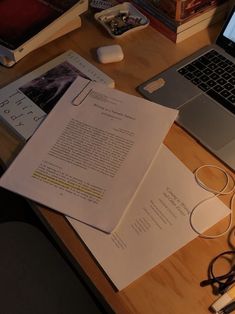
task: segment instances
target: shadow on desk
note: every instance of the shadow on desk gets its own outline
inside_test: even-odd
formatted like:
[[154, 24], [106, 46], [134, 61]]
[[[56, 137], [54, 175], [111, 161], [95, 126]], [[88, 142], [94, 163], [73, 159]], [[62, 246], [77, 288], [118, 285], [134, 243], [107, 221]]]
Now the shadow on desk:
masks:
[[78, 272], [71, 261], [59, 246], [24, 199], [10, 192], [0, 189], [0, 197], [1, 201], [0, 210], [0, 250], [1, 254], [0, 265], [0, 273], [1, 313], [8, 314], [76, 314], [82, 313], [90, 314], [113, 313], [105, 301], [85, 275]]

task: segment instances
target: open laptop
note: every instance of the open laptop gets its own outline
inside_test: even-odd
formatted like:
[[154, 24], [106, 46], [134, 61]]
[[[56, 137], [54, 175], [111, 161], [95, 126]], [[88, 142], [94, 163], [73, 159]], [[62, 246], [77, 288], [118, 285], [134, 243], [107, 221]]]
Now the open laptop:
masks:
[[235, 5], [229, 15], [216, 41], [216, 43], [205, 47], [182, 61], [148, 80], [137, 87], [138, 91], [146, 98], [157, 103], [173, 108], [179, 109], [179, 114], [177, 119], [177, 123], [184, 128], [207, 148], [230, 167], [235, 171]]

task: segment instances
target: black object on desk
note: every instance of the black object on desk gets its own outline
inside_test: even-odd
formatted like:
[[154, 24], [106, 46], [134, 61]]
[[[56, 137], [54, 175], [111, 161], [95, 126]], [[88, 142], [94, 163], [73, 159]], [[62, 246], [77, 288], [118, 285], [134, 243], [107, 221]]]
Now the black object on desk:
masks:
[[42, 232], [34, 226], [24, 222], [14, 221], [0, 223], [0, 250], [1, 254], [0, 265], [0, 271], [1, 313], [6, 314], [71, 314], [76, 313], [97, 314], [106, 313], [106, 311], [86, 288], [55, 248]]
[[[76, 314], [82, 313], [90, 314], [113, 313], [113, 311], [83, 272], [80, 266], [72, 259], [56, 237], [48, 231], [24, 198], [8, 191], [0, 189], [0, 296], [0, 310], [1, 314]], [[4, 171], [0, 166], [0, 176]]]

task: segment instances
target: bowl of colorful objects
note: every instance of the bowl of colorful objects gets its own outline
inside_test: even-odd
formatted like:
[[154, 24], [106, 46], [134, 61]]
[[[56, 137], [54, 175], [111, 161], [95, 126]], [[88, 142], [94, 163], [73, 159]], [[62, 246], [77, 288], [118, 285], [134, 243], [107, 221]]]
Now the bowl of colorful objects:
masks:
[[108, 32], [113, 38], [121, 37], [131, 32], [145, 28], [149, 25], [149, 19], [130, 3], [125, 1], [124, 3], [116, 5], [110, 8], [101, 11], [95, 14], [94, 16], [97, 22], [101, 24]]

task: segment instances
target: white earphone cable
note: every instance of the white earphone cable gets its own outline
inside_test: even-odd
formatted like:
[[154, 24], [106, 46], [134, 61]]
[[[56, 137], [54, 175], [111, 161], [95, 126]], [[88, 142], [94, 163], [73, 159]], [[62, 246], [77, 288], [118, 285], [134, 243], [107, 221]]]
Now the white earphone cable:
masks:
[[[235, 191], [235, 181], [233, 177], [222, 168], [214, 165], [208, 164], [207, 165], [199, 166], [194, 173], [196, 182], [204, 189], [212, 193], [213, 193], [213, 195], [203, 200], [196, 204], [192, 210], [190, 214], [190, 223], [192, 228], [199, 236], [204, 238], [211, 239], [220, 237], [224, 235], [231, 229], [233, 220], [233, 212], [235, 197], [235, 192], [231, 198], [230, 203], [230, 207], [229, 222], [227, 228], [222, 232], [218, 234], [214, 235], [207, 235], [203, 233], [199, 232], [193, 224], [192, 219], [195, 212], [198, 207], [203, 203], [215, 197], [222, 195], [227, 195]], [[201, 181], [199, 177], [199, 172], [204, 168], [213, 168], [218, 170], [224, 174], [226, 179], [226, 182], [222, 189], [218, 190], [209, 187]], [[228, 190], [230, 183], [232, 183], [232, 187]]]

